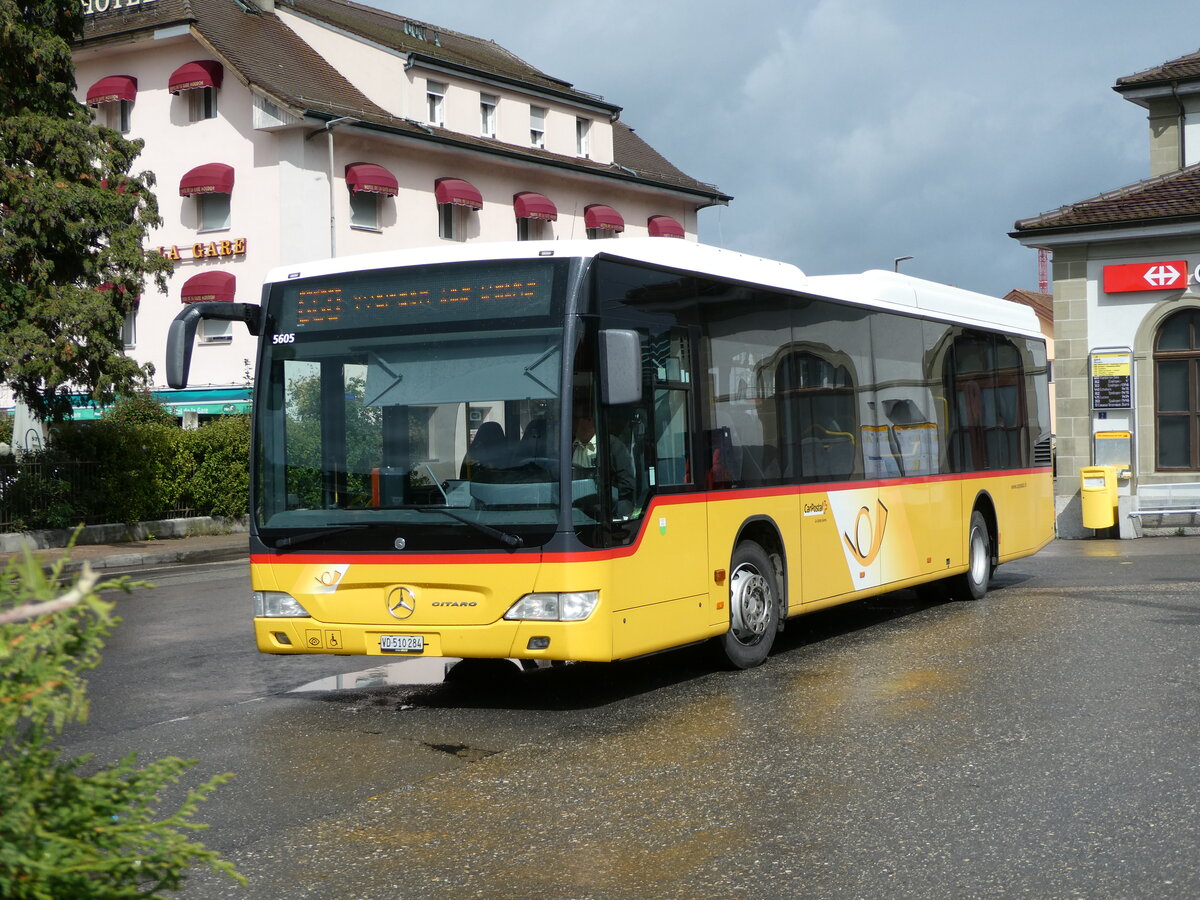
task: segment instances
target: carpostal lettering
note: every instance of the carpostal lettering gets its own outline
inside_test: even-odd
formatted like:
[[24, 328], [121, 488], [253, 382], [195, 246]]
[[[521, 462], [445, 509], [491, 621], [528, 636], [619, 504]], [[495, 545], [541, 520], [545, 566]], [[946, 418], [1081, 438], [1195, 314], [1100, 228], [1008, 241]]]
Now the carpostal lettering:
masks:
[[821, 516], [826, 514], [827, 510], [826, 504], [823, 502], [805, 502], [803, 510], [803, 515], [807, 517], [814, 516]]
[[89, 15], [125, 9], [132, 9], [155, 2], [155, 0], [82, 0], [82, 7], [84, 15]]

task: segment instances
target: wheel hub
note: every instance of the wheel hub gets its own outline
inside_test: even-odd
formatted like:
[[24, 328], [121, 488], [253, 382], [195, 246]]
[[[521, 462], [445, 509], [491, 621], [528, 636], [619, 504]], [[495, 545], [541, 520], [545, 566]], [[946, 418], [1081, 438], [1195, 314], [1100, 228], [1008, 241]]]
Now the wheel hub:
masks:
[[762, 637], [765, 633], [770, 620], [770, 606], [772, 599], [769, 581], [752, 566], [742, 564], [733, 574], [731, 581], [731, 609], [732, 631], [740, 641], [753, 641]]

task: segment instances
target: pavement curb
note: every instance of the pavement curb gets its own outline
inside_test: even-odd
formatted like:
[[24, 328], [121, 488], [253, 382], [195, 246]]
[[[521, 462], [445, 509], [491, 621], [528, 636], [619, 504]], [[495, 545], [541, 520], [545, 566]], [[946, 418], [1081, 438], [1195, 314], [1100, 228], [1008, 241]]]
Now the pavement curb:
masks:
[[64, 548], [72, 544], [77, 547], [92, 545], [130, 543], [139, 541], [240, 533], [249, 531], [246, 518], [222, 517], [194, 517], [150, 521], [131, 524], [107, 524], [81, 527], [76, 538], [76, 529], [52, 529], [28, 532], [0, 534], [0, 553], [16, 553], [25, 549], [36, 550]]

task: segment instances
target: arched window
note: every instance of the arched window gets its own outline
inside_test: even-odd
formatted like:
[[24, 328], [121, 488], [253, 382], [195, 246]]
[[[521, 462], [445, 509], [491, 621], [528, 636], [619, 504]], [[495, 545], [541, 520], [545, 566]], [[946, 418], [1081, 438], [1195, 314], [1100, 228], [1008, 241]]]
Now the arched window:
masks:
[[1155, 339], [1154, 360], [1155, 374], [1156, 468], [1160, 470], [1200, 470], [1200, 309], [1193, 308], [1179, 311], [1166, 319], [1159, 329]]

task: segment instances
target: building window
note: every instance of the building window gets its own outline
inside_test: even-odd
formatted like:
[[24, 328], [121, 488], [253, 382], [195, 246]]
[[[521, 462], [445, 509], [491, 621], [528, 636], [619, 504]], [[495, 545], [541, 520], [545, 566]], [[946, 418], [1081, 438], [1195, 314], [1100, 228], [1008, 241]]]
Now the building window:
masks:
[[136, 348], [136, 316], [137, 310], [136, 307], [126, 314], [122, 329], [122, 340], [124, 349], [128, 350]]
[[446, 240], [457, 241], [466, 241], [465, 229], [467, 208], [453, 203], [443, 203], [438, 205], [439, 217], [439, 237]]
[[480, 94], [480, 133], [482, 137], [495, 138], [497, 133], [496, 128], [496, 123], [498, 99], [495, 95]]
[[223, 193], [197, 194], [199, 221], [199, 231], [205, 231], [228, 230], [231, 226], [231, 195]]
[[188, 91], [189, 115], [189, 122], [195, 122], [216, 118], [217, 114], [217, 96], [215, 87], [203, 87]]
[[132, 102], [125, 100], [119, 100], [112, 102], [105, 103], [97, 107], [97, 117], [102, 124], [123, 134], [128, 133], [130, 129]]
[[199, 332], [200, 342], [204, 344], [227, 344], [233, 341], [232, 322], [212, 319], [203, 319], [200, 321]]
[[546, 109], [541, 107], [530, 106], [530, 143], [532, 147], [545, 148], [545, 125]]
[[591, 120], [584, 118], [576, 118], [577, 155], [585, 158], [590, 157], [590, 134]]
[[350, 226], [355, 229], [377, 231], [381, 230], [380, 221], [380, 194], [363, 191], [350, 193]]
[[1154, 354], [1155, 379], [1156, 465], [1157, 470], [1200, 470], [1200, 309], [1184, 309], [1170, 316], [1162, 324], [1156, 336]]
[[446, 85], [435, 81], [427, 81], [426, 97], [427, 101], [427, 123], [437, 126], [445, 126], [444, 107]]
[[547, 240], [551, 238], [549, 233], [550, 227], [546, 220], [535, 218], [518, 218], [517, 223], [517, 237], [518, 241]]

